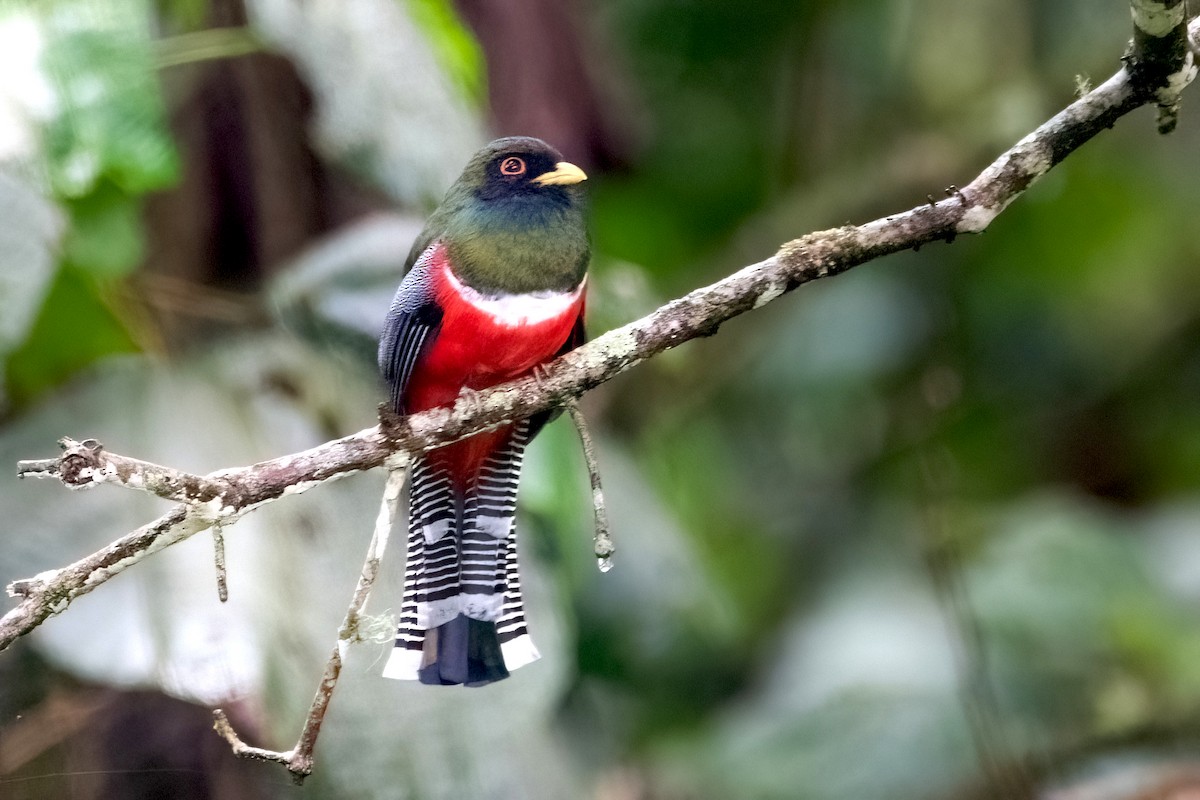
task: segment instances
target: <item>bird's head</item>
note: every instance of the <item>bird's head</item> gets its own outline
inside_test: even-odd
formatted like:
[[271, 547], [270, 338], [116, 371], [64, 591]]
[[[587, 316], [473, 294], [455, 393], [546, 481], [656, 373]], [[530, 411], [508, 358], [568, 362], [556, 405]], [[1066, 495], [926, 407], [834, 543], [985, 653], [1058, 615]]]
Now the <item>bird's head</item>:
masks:
[[542, 140], [530, 137], [507, 137], [490, 142], [473, 156], [432, 219], [432, 232], [448, 245], [457, 274], [479, 289], [526, 291], [575, 286], [581, 280], [588, 261], [588, 246], [584, 216], [583, 171]]
[[502, 201], [509, 198], [544, 199], [553, 202], [568, 202], [578, 197], [581, 191], [580, 183], [586, 179], [585, 173], [578, 167], [564, 160], [559, 152], [542, 140], [530, 137], [508, 137], [493, 141], [476, 153], [469, 162], [458, 182], [462, 188], [470, 190], [478, 199], [486, 201]]

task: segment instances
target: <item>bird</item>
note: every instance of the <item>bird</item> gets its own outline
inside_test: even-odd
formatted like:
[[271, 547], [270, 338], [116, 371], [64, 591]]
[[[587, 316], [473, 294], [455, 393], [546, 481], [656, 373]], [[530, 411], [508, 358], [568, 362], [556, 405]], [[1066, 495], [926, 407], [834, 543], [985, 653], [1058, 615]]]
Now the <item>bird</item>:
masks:
[[[402, 416], [453, 404], [460, 397], [527, 374], [585, 342], [584, 313], [590, 247], [585, 218], [584, 172], [539, 138], [507, 137], [490, 142], [470, 159], [413, 244], [380, 336], [378, 366], [388, 387], [390, 411]], [[543, 412], [527, 419], [503, 425], [415, 456], [410, 465], [408, 533], [403, 595], [395, 642], [384, 669], [383, 677], [416, 680], [424, 684], [482, 686], [508, 677], [510, 671], [540, 658], [528, 632], [521, 593], [514, 522], [518, 481], [525, 447], [555, 413]]]

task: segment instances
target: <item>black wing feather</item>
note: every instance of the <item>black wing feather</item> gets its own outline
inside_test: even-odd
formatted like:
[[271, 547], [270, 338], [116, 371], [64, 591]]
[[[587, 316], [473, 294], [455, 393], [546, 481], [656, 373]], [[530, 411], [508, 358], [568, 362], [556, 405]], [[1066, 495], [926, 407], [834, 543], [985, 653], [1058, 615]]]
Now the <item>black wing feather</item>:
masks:
[[391, 408], [397, 413], [404, 414], [404, 396], [417, 361], [426, 348], [431, 345], [439, 330], [443, 314], [433, 295], [426, 255], [431, 247], [427, 249], [400, 284], [387, 315], [380, 340], [378, 360], [380, 370], [389, 387]]

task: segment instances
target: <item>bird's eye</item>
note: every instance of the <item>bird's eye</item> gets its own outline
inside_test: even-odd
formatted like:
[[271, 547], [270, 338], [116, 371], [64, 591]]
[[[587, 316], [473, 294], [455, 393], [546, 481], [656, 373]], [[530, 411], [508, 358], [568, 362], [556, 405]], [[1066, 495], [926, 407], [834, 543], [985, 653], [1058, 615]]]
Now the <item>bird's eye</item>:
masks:
[[500, 165], [500, 174], [507, 176], [518, 176], [526, 173], [526, 165], [523, 159], [513, 156], [504, 159]]

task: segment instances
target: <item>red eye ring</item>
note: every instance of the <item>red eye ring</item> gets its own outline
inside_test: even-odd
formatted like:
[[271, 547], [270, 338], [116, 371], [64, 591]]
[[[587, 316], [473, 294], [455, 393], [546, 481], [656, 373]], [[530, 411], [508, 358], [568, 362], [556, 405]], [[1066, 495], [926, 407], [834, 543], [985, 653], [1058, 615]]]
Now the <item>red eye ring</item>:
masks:
[[504, 159], [501, 163], [499, 169], [501, 174], [507, 176], [518, 176], [524, 174], [527, 168], [523, 159], [515, 156], [511, 156]]

